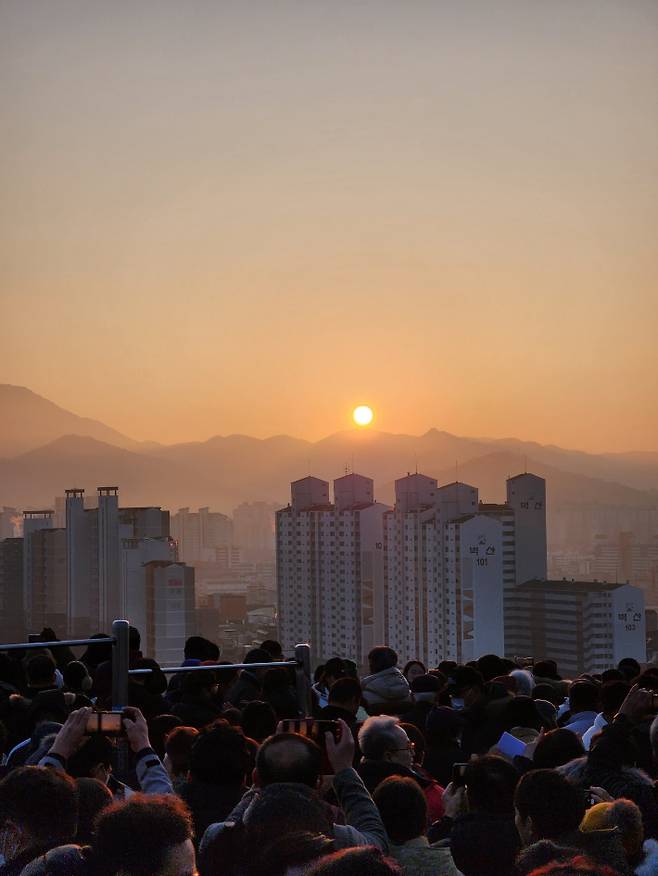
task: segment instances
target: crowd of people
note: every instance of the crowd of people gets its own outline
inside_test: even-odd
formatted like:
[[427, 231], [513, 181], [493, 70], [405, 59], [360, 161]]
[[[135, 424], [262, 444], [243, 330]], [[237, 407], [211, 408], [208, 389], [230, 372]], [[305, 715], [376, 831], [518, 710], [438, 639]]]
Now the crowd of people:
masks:
[[[552, 659], [514, 661], [490, 654], [462, 666], [447, 660], [429, 669], [416, 659], [399, 668], [396, 651], [381, 645], [369, 652], [369, 674], [359, 679], [356, 664], [336, 656], [317, 668], [310, 693], [311, 715], [300, 714], [294, 668], [261, 665], [285, 661], [279, 643], [269, 640], [247, 653], [242, 671], [221, 663], [218, 646], [198, 636], [187, 640], [182, 665], [187, 671], [165, 677], [156, 662], [141, 655], [139, 632], [131, 627], [130, 667], [151, 671], [129, 677], [129, 704], [118, 716], [101, 714], [111, 711], [112, 646], [102, 635], [77, 658], [65, 645], [35, 651], [0, 652], [0, 876], [321, 876], [405, 874], [409, 876], [631, 876], [658, 876], [658, 670], [627, 659], [604, 672], [563, 679]], [[55, 632], [44, 629], [42, 641], [56, 641]]]

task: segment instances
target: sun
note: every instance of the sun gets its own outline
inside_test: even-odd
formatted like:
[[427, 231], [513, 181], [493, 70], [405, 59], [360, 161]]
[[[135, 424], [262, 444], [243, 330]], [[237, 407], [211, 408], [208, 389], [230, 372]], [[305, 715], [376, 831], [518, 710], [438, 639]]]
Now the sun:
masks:
[[359, 426], [364, 427], [370, 425], [373, 419], [373, 411], [369, 406], [361, 405], [354, 409], [352, 417], [355, 423]]

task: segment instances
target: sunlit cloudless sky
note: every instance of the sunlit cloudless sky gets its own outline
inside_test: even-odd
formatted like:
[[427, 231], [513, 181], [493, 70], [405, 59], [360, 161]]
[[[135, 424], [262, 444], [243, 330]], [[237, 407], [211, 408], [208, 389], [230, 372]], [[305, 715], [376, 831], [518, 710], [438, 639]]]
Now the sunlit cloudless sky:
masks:
[[0, 175], [0, 381], [24, 385], [77, 413], [98, 418], [136, 438], [175, 441], [239, 432], [262, 436], [283, 432], [314, 439], [348, 426], [352, 406], [371, 403], [381, 430], [418, 433], [434, 427], [462, 434], [518, 437], [592, 450], [658, 449], [658, 5], [652, 0], [359, 0], [187, 0], [75, 0], [5, 0], [0, 6]]

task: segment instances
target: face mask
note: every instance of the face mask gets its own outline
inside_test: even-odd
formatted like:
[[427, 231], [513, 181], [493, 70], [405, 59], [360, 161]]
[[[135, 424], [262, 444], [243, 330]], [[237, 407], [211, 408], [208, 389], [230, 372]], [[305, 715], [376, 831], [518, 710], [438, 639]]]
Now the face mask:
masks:
[[465, 704], [463, 698], [451, 697], [451, 705], [454, 710], [460, 710], [464, 709]]

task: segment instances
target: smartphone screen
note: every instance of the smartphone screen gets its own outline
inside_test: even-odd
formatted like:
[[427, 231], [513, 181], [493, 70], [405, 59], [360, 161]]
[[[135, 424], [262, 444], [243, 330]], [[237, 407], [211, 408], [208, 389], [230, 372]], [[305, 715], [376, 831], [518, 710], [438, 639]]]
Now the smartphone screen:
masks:
[[117, 736], [123, 734], [123, 715], [119, 712], [92, 712], [88, 719], [86, 730], [86, 734], [100, 734], [110, 736]]
[[314, 741], [320, 748], [322, 753], [322, 765], [321, 769], [323, 775], [329, 775], [333, 773], [333, 769], [330, 765], [326, 751], [326, 742], [325, 733], [331, 732], [337, 741], [340, 737], [340, 726], [337, 721], [329, 720], [318, 720], [311, 718], [304, 718], [302, 719], [287, 719], [282, 722], [284, 732], [295, 733], [308, 737]]
[[453, 785], [460, 786], [464, 784], [465, 773], [468, 763], [453, 763], [452, 775], [451, 780]]

